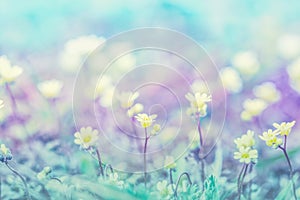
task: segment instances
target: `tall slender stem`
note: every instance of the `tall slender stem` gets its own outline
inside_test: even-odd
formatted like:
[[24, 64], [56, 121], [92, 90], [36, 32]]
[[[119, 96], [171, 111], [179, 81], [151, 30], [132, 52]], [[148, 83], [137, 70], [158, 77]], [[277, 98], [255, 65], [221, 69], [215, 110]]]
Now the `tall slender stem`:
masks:
[[[201, 179], [204, 184], [205, 178], [205, 163], [204, 159], [201, 159], [200, 157], [201, 169]], [[204, 186], [203, 189], [204, 191]]]
[[[249, 182], [248, 187], [249, 191], [248, 192], [248, 200], [251, 200], [252, 198], [252, 178]], [[249, 173], [250, 175], [253, 169], [253, 165], [251, 163], [250, 166]]]
[[[205, 165], [204, 158], [202, 158], [200, 154], [203, 148], [203, 139], [202, 134], [200, 121], [200, 117], [198, 117], [198, 122], [197, 126], [199, 135], [200, 142], [199, 149], [199, 159], [201, 166], [201, 179], [204, 184], [205, 176]], [[204, 191], [204, 185], [202, 188], [202, 191]]]
[[240, 179], [239, 183], [240, 182], [238, 190], [238, 200], [242, 199], [241, 198], [241, 197], [243, 190], [243, 182], [247, 172], [248, 166], [250, 164], [245, 164], [240, 175], [241, 175]]
[[284, 147], [280, 146], [277, 147], [280, 148], [283, 152], [288, 164], [289, 168], [289, 177], [292, 182], [293, 195], [295, 200], [297, 200], [296, 189], [296, 188], [293, 178], [293, 169], [291, 163], [291, 162], [287, 153], [286, 148], [286, 137], [285, 135]]
[[173, 170], [171, 167], [169, 170], [170, 181], [173, 192], [175, 192], [174, 184], [172, 172]]
[[241, 177], [244, 171], [246, 164], [244, 164], [239, 174], [237, 182], [238, 195], [240, 198], [241, 193], [240, 195], [240, 185]]
[[31, 200], [31, 196], [30, 198], [28, 187], [26, 182], [23, 176], [9, 165], [7, 161], [5, 163], [8, 168], [16, 175], [21, 179], [24, 185], [25, 191], [25, 196], [27, 200]]
[[104, 176], [104, 172], [101, 159], [100, 153], [98, 149], [96, 149], [96, 152], [99, 166], [100, 172], [100, 173], [102, 176], [103, 178]]
[[203, 144], [203, 138], [202, 134], [200, 121], [200, 117], [199, 116], [197, 126], [199, 135], [200, 143], [200, 150], [202, 148]]
[[145, 136], [144, 151], [143, 150], [144, 158], [144, 184], [146, 189], [147, 179], [147, 173], [146, 158], [147, 146], [149, 137], [148, 136], [147, 132], [147, 128], [145, 128]]
[[184, 175], [185, 176], [186, 176], [190, 185], [192, 185], [192, 182], [190, 177], [188, 173], [187, 172], [183, 172], [179, 177], [177, 180], [175, 189], [174, 196], [177, 197], [177, 193], [180, 181]]

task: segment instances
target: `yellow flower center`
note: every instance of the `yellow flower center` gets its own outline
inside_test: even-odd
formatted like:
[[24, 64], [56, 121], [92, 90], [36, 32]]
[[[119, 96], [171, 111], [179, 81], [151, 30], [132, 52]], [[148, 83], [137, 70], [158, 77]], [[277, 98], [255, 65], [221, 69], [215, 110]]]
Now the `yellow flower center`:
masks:
[[243, 153], [241, 156], [241, 158], [249, 158], [251, 156], [247, 153]]
[[85, 143], [89, 143], [91, 140], [92, 138], [89, 134], [87, 137], [86, 135], [83, 139], [84, 144]]

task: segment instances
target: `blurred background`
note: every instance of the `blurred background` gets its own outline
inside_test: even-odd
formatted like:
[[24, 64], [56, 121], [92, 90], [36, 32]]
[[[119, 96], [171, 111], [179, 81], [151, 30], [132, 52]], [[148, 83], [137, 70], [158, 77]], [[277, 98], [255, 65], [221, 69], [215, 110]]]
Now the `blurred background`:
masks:
[[[88, 0], [84, 1], [55, 0], [49, 1], [29, 0], [31, 1], [0, 0], [0, 56], [5, 55], [15, 65], [21, 66], [24, 70], [22, 77], [17, 81], [13, 89], [19, 102], [19, 109], [25, 119], [30, 115], [30, 120], [26, 121], [30, 136], [52, 132], [57, 122], [52, 112], [56, 112], [63, 119], [61, 131], [69, 137], [69, 146], [63, 148], [62, 153], [71, 157], [72, 134], [75, 130], [71, 107], [73, 87], [77, 71], [89, 54], [98, 46], [114, 35], [133, 29], [147, 27], [158, 27], [170, 29], [183, 33], [194, 40], [205, 49], [219, 70], [227, 100], [227, 115], [220, 145], [223, 150], [224, 162], [223, 169], [232, 169], [235, 165], [232, 155], [234, 147], [233, 139], [253, 128], [257, 135], [272, 126], [273, 122], [289, 121], [296, 120], [295, 132], [290, 136], [289, 142], [293, 151], [292, 155], [295, 166], [300, 166], [300, 160], [296, 156], [300, 150], [298, 142], [299, 134], [300, 112], [300, 4], [298, 0], [283, 1], [275, 0], [254, 1], [250, 0], [241, 1], [237, 0], [211, 1], [182, 1], [178, 0], [170, 1], [147, 1], [131, 0], [117, 1], [113, 0], [107, 1]], [[64, 84], [59, 104], [53, 105], [48, 105], [35, 89], [36, 83], [52, 78], [63, 80]], [[5, 135], [1, 139], [17, 146], [29, 136], [22, 133], [22, 128], [6, 125], [10, 123], [7, 117], [11, 111], [6, 107], [6, 111], [0, 114], [1, 123], [1, 130], [5, 131]], [[276, 152], [265, 151], [260, 142], [259, 151], [262, 157], [269, 158], [257, 164], [258, 174], [264, 174], [264, 167], [272, 167], [276, 170], [273, 175], [282, 170], [280, 166], [271, 164], [281, 161]], [[121, 65], [135, 66], [138, 59], [127, 56]], [[111, 98], [106, 99], [102, 98], [99, 103], [103, 108], [107, 108]], [[276, 192], [276, 179], [267, 183], [269, 188]], [[56, 161], [58, 166], [64, 163], [66, 168], [69, 163], [62, 156], [60, 161]], [[193, 87], [202, 88], [201, 83], [193, 83]], [[41, 142], [36, 148], [41, 147], [43, 142], [48, 140], [42, 137]], [[70, 168], [75, 169], [78, 162], [74, 161]], [[263, 194], [275, 197], [266, 189]], [[204, 120], [204, 130], [208, 126]], [[220, 122], [212, 122], [212, 127]], [[1, 97], [5, 93], [1, 88]], [[179, 152], [184, 147], [178, 146]], [[225, 175], [231, 172], [224, 170]]]

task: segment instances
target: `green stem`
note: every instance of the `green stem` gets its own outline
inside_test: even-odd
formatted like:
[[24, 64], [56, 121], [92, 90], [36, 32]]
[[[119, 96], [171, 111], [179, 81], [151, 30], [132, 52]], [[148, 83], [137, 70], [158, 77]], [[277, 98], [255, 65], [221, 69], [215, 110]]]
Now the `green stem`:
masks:
[[172, 172], [173, 170], [171, 167], [169, 170], [170, 181], [172, 188], [173, 192], [175, 192], [174, 184]]
[[100, 153], [98, 149], [96, 149], [96, 152], [99, 166], [101, 176], [104, 177], [104, 172], [101, 159]]
[[16, 175], [21, 179], [24, 185], [25, 191], [25, 196], [27, 200], [31, 200], [31, 196], [30, 198], [28, 187], [26, 182], [23, 176], [9, 165], [7, 161], [5, 163], [8, 168]]
[[177, 193], [180, 181], [184, 175], [185, 176], [186, 176], [190, 185], [192, 185], [192, 182], [190, 177], [188, 173], [187, 172], [183, 172], [179, 177], [177, 180], [174, 194], [175, 198], [177, 198]]
[[50, 177], [50, 179], [55, 180], [61, 184], [62, 184], [62, 182], [59, 178], [55, 177]]

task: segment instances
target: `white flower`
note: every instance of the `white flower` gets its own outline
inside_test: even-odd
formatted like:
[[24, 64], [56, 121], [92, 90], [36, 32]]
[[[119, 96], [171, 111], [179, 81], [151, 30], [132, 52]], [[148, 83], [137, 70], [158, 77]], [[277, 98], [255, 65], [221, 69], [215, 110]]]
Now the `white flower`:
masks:
[[128, 109], [127, 114], [130, 118], [131, 117], [143, 111], [144, 107], [142, 104], [138, 103], [132, 106], [132, 107]]
[[240, 52], [236, 54], [235, 55], [232, 61], [233, 67], [234, 67], [239, 70], [239, 72], [243, 75], [247, 76], [251, 76], [255, 74], [259, 71], [260, 67], [260, 65], [256, 55], [255, 56], [254, 52], [248, 51], [244, 51], [246, 52]]
[[91, 128], [93, 127], [82, 127], [79, 132], [77, 132], [73, 135], [75, 136], [74, 143], [79, 145], [83, 148], [85, 149], [89, 149], [91, 147], [95, 147], [98, 141], [99, 137], [98, 130], [94, 129]]
[[235, 152], [234, 153], [234, 159], [238, 159], [240, 162], [248, 164], [251, 162], [255, 163], [257, 162], [258, 154], [257, 150], [255, 149], [241, 147], [240, 149], [239, 147], [239, 151]]
[[298, 35], [290, 34], [286, 34], [282, 36], [281, 36], [278, 41], [278, 49], [279, 53], [283, 58], [288, 59], [292, 59], [299, 55], [300, 53], [300, 38]]
[[276, 102], [279, 100], [280, 100], [281, 96], [280, 92], [277, 90], [275, 84], [271, 82], [266, 82], [253, 88], [253, 92], [255, 96], [266, 101], [267, 102], [271, 103]]
[[193, 115], [197, 116], [197, 115], [201, 116], [205, 116], [206, 114], [207, 106], [207, 102], [210, 102], [211, 100], [211, 95], [209, 95], [205, 93], [200, 93], [198, 92], [194, 94], [188, 93], [185, 95], [186, 99], [190, 102], [190, 106], [187, 110], [187, 114], [193, 116]]
[[250, 130], [249, 131], [248, 129], [247, 134], [242, 135], [241, 137], [234, 140], [234, 142], [237, 146], [237, 148], [245, 147], [243, 148], [251, 147], [255, 145], [254, 134], [254, 132]]
[[266, 145], [271, 147], [276, 148], [283, 143], [282, 139], [277, 137], [278, 134], [281, 134], [277, 131], [274, 131], [270, 129], [268, 129], [268, 131], [263, 132], [263, 133], [262, 137], [260, 134], [259, 137], [260, 139], [265, 141]]
[[145, 128], [150, 127], [155, 120], [157, 116], [158, 115], [151, 115], [149, 116], [148, 114], [142, 113], [144, 114], [139, 114], [136, 116], [135, 117], [142, 127]]
[[236, 70], [231, 67], [227, 67], [223, 69], [220, 72], [222, 82], [227, 91], [233, 93], [237, 93], [241, 91], [243, 86], [243, 83], [241, 78], [239, 74]]
[[241, 114], [241, 118], [246, 121], [250, 120], [254, 117], [260, 115], [266, 108], [268, 104], [264, 101], [261, 99], [255, 98], [257, 99], [246, 99], [243, 104], [244, 110]]
[[191, 87], [192, 91], [194, 94], [197, 93], [207, 93], [208, 95], [209, 91], [208, 86], [206, 85], [204, 81], [200, 80], [196, 80], [192, 83]]
[[125, 108], [126, 109], [127, 109], [133, 106], [133, 105], [135, 101], [139, 96], [139, 93], [137, 92], [123, 92], [118, 96], [120, 97], [118, 97], [121, 104], [121, 107]]
[[295, 125], [296, 121], [291, 121], [293, 122], [282, 122], [281, 124], [275, 123], [273, 123], [273, 125], [276, 129], [275, 132], [279, 132], [281, 136], [288, 136], [290, 133], [293, 126]]
[[39, 83], [38, 86], [37, 86], [42, 95], [46, 98], [52, 99], [53, 98], [57, 98], [59, 95], [63, 86], [63, 83], [61, 81], [53, 79], [54, 80], [49, 80]]
[[63, 69], [69, 72], [77, 72], [77, 71], [83, 62], [84, 60], [88, 55], [90, 53], [94, 50], [100, 45], [105, 42], [105, 39], [101, 37], [98, 37], [94, 35], [89, 35], [85, 36], [81, 36], [77, 38], [69, 40], [65, 45], [64, 49], [61, 55], [61, 59], [60, 62]]
[[96, 87], [95, 92], [95, 99], [99, 97], [105, 93], [105, 91], [113, 87], [112, 84], [112, 82], [111, 77], [107, 76], [108, 75], [103, 75], [99, 81]]
[[158, 124], [154, 124], [152, 129], [151, 132], [152, 137], [153, 136], [157, 134], [159, 134], [157, 133], [161, 130], [161, 126]]
[[0, 59], [0, 79], [2, 84], [7, 83], [13, 82], [14, 81], [22, 74], [23, 70], [23, 69], [17, 66], [12, 66], [10, 62], [6, 56], [1, 56]]
[[112, 105], [115, 91], [115, 87], [111, 86], [111, 87], [106, 88], [101, 96], [101, 98], [99, 99], [101, 106], [105, 107], [108, 108], [106, 107], [111, 107]]

